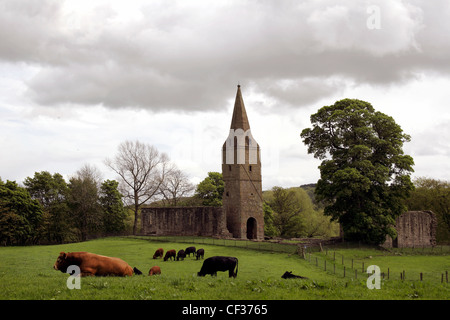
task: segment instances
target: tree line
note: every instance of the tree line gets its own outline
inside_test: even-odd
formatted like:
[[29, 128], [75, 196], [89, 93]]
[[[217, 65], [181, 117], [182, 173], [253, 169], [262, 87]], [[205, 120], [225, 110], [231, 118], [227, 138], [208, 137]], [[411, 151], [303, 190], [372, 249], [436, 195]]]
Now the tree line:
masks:
[[185, 174], [169, 161], [168, 157], [152, 146], [135, 141], [125, 141], [119, 145], [118, 151], [114, 159], [106, 159], [105, 164], [118, 174], [118, 180], [102, 180], [100, 171], [93, 166], [85, 165], [67, 181], [58, 173], [51, 173], [47, 171], [35, 172], [34, 176], [25, 178], [22, 186], [15, 181], [0, 181], [0, 242], [4, 245], [16, 245], [83, 241], [92, 236], [129, 233], [137, 234], [140, 209], [143, 204], [158, 200], [162, 201], [167, 205], [177, 205], [179, 199], [193, 192], [194, 188]]

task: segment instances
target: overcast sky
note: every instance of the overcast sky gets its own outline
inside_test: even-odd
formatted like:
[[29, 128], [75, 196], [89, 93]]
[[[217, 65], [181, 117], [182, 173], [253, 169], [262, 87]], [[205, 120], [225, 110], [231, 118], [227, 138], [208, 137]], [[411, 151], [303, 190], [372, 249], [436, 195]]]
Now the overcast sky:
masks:
[[316, 182], [319, 177], [319, 161], [309, 154], [300, 137], [301, 130], [310, 126], [309, 116], [323, 106], [344, 98], [358, 98], [369, 102], [378, 110], [391, 116], [413, 139], [404, 145], [404, 151], [415, 159], [415, 176], [450, 180], [450, 2], [445, 0], [297, 1], [162, 1], [0, 0], [0, 178], [20, 182], [37, 171], [57, 172], [68, 178], [85, 164], [96, 166], [106, 179], [116, 177], [103, 163], [104, 158], [115, 156], [119, 142], [135, 139], [153, 145], [163, 152], [196, 183], [206, 177], [208, 171], [221, 171], [221, 147], [228, 135], [237, 83], [240, 84], [253, 135], [262, 149], [262, 168], [263, 190], [279, 185], [287, 187]]

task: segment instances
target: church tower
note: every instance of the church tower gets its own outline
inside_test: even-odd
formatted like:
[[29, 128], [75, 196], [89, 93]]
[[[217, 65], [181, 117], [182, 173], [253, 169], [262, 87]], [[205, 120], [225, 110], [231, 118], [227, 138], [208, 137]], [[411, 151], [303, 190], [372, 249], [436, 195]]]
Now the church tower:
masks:
[[228, 231], [236, 238], [264, 239], [264, 222], [262, 192], [260, 149], [258, 144], [252, 136], [240, 88], [240, 85], [238, 85], [229, 135], [222, 148], [222, 172], [225, 185], [223, 196], [223, 209], [226, 215]]

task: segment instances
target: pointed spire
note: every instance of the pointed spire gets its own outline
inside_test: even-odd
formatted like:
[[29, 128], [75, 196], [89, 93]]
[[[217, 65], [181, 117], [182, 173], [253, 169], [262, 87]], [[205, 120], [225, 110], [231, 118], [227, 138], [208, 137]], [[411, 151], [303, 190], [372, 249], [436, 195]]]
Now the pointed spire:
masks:
[[240, 128], [246, 131], [251, 128], [250, 127], [249, 122], [247, 116], [244, 103], [241, 92], [240, 87], [238, 83], [236, 98], [233, 113], [231, 125], [230, 129], [234, 129], [235, 130]]

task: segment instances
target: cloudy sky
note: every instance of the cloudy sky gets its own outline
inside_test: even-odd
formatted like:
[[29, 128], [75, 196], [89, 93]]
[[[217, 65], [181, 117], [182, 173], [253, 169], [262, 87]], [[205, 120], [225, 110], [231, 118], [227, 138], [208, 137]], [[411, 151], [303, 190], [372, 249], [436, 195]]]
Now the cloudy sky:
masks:
[[263, 190], [277, 185], [287, 187], [316, 182], [319, 177], [318, 161], [309, 154], [299, 135], [302, 129], [310, 126], [309, 116], [323, 106], [344, 98], [358, 98], [369, 102], [378, 110], [391, 116], [413, 138], [403, 149], [415, 159], [415, 177], [423, 176], [450, 180], [450, 1], [401, 0], [344, 1], [319, 0], [295, 1], [182, 1], [0, 0], [0, 178], [21, 182], [36, 171], [57, 172], [68, 178], [85, 164], [96, 166], [106, 179], [116, 177], [103, 163], [103, 159], [116, 155], [118, 144], [125, 140], [138, 140], [155, 146], [188, 174], [194, 183], [201, 181], [209, 171], [221, 171], [221, 147], [228, 135], [237, 83], [241, 87], [253, 135], [262, 148]]

